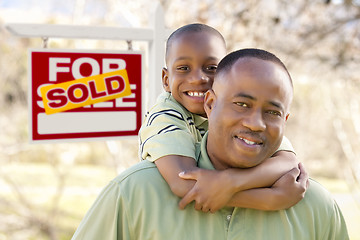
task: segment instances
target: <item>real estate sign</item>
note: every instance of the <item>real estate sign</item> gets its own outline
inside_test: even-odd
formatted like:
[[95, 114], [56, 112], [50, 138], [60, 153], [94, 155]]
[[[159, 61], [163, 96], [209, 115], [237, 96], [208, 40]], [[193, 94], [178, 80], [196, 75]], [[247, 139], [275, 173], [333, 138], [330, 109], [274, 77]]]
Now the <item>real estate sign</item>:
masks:
[[136, 136], [141, 125], [143, 113], [142, 107], [144, 98], [142, 93], [143, 85], [143, 53], [137, 52], [83, 51], [70, 50], [30, 49], [29, 54], [29, 70], [30, 90], [29, 94], [30, 116], [30, 141], [34, 142], [47, 141], [65, 141], [76, 140], [105, 139], [123, 136]]

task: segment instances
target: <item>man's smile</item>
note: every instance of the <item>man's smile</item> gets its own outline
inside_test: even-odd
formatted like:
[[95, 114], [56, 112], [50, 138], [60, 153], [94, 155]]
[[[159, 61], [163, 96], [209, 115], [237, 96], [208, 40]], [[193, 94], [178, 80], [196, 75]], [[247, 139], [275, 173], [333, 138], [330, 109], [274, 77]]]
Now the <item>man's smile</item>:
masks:
[[243, 142], [246, 146], [251, 147], [255, 147], [262, 146], [263, 144], [263, 140], [259, 137], [250, 137], [240, 136], [236, 135], [235, 138], [236, 139], [241, 140], [241, 142]]

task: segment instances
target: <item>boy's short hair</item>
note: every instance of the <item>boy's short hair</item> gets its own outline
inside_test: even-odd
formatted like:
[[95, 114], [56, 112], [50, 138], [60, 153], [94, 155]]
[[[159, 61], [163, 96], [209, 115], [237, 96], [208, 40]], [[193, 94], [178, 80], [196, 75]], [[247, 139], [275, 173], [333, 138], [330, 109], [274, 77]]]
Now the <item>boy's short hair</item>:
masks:
[[203, 32], [207, 32], [217, 36], [223, 41], [225, 49], [226, 47], [226, 43], [224, 38], [220, 32], [214, 28], [204, 24], [198, 23], [194, 23], [192, 24], [184, 25], [173, 32], [168, 38], [166, 44], [166, 50], [165, 55], [166, 59], [167, 59], [172, 43], [176, 39], [183, 34], [189, 33], [194, 32], [192, 33]]
[[247, 57], [252, 58], [250, 57], [256, 58], [267, 61], [270, 61], [280, 66], [285, 70], [289, 77], [291, 85], [292, 88], [293, 86], [292, 80], [291, 76], [283, 62], [276, 56], [273, 54], [267, 51], [259, 49], [253, 48], [249, 48], [245, 49], [242, 49], [232, 52], [223, 58], [218, 65], [216, 72], [216, 76], [224, 72], [229, 71], [232, 66], [236, 63], [238, 59]]

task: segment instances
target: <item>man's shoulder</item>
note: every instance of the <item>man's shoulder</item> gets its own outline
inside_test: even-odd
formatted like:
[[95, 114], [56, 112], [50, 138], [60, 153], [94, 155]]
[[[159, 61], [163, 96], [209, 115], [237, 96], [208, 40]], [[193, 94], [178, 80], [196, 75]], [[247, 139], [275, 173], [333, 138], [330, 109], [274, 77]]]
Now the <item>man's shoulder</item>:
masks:
[[160, 175], [155, 164], [153, 162], [142, 160], [144, 161], [142, 161], [131, 166], [123, 171], [116, 177], [112, 180], [113, 183], [122, 184], [125, 182], [129, 181], [134, 182], [147, 181], [145, 180], [149, 177]]
[[313, 179], [309, 179], [309, 188], [308, 188], [306, 193], [305, 194], [304, 201], [308, 203], [315, 208], [326, 210], [329, 210], [333, 208], [335, 204], [335, 201], [330, 192], [323, 186], [320, 183]]
[[321, 197], [331, 197], [331, 193], [321, 184], [317, 181], [315, 179], [309, 178], [309, 189], [312, 194]]
[[[169, 196], [173, 196], [168, 185], [158, 170], [154, 163], [146, 160], [143, 160], [120, 173], [116, 178], [111, 181], [110, 186], [116, 194], [112, 196], [115, 197], [126, 203], [129, 208], [131, 204], [139, 205], [148, 206], [149, 199], [158, 200], [162, 203], [164, 203], [164, 200], [159, 200], [166, 196], [169, 198]], [[135, 211], [132, 206], [130, 212]], [[158, 202], [153, 204], [159, 204]]]

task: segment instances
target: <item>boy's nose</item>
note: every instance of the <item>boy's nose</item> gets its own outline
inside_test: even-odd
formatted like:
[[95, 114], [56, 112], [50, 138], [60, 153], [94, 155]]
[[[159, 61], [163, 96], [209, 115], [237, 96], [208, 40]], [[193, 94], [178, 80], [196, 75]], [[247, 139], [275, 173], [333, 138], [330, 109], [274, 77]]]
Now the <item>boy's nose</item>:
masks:
[[205, 81], [209, 81], [210, 79], [208, 76], [204, 75], [202, 75], [201, 78], [201, 80]]
[[203, 71], [199, 71], [195, 73], [192, 78], [192, 82], [195, 83], [202, 84], [207, 83], [211, 80], [209, 76], [207, 76]]

